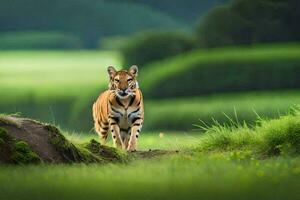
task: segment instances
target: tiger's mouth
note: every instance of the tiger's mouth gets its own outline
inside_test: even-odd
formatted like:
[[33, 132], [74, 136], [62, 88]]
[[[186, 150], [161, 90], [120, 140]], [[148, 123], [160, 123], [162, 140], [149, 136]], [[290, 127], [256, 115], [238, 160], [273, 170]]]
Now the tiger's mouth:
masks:
[[116, 92], [117, 96], [122, 99], [126, 98], [131, 94], [126, 91], [125, 91], [120, 90]]
[[119, 98], [124, 99], [130, 96], [134, 95], [134, 92], [126, 90], [127, 91], [119, 90], [115, 92], [117, 93], [116, 94]]
[[118, 90], [118, 95], [122, 97], [124, 97], [128, 96], [128, 93], [127, 92], [119, 91]]

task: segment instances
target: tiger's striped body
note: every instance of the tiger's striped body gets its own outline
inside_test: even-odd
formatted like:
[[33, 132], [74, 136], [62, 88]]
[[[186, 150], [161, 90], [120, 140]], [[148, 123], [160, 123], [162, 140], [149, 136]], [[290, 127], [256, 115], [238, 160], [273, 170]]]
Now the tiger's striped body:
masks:
[[137, 67], [136, 69], [136, 73], [130, 71], [118, 71], [118, 72], [114, 70], [111, 75], [109, 71], [111, 81], [110, 82], [110, 89], [102, 93], [94, 104], [93, 107], [93, 114], [95, 130], [99, 135], [102, 141], [105, 143], [108, 137], [108, 132], [111, 132], [115, 146], [119, 148], [126, 149], [131, 151], [136, 150], [137, 146], [137, 140], [142, 127], [143, 122], [144, 118], [143, 99], [142, 93], [138, 87], [137, 81], [134, 79], [137, 74]]

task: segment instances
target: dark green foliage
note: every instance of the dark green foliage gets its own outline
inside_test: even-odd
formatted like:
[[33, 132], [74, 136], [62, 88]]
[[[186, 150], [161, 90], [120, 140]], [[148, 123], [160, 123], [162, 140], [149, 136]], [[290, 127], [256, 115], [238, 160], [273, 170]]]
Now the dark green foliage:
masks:
[[30, 148], [26, 142], [17, 140], [8, 134], [6, 130], [0, 127], [0, 164], [2, 160], [2, 162], [12, 164], [34, 164], [41, 163], [42, 161], [38, 155], [30, 149]]
[[237, 14], [231, 11], [231, 8], [228, 6], [219, 6], [210, 11], [206, 16], [205, 20], [201, 24], [198, 31], [198, 40], [199, 46], [204, 47], [211, 47], [222, 46], [243, 44], [247, 44], [251, 43], [251, 33], [249, 30], [250, 25], [248, 21], [244, 19]]
[[5, 144], [5, 140], [6, 141], [8, 136], [6, 130], [0, 127], [0, 148], [1, 150], [1, 146]]
[[7, 133], [5, 129], [1, 128], [0, 129], [0, 138], [3, 139], [7, 136]]
[[212, 9], [201, 21], [198, 27], [198, 35], [200, 46], [209, 47], [229, 45], [244, 44], [259, 43], [279, 41], [300, 41], [300, 28], [297, 20], [300, 16], [300, 2], [296, 0], [235, 0], [228, 6], [223, 6]]
[[[183, 0], [171, 0], [173, 1], [167, 0], [127, 0], [127, 2], [132, 2], [141, 4], [145, 4], [152, 7], [152, 8], [160, 10], [182, 21], [184, 21], [189, 24], [193, 24], [195, 22], [195, 18], [199, 17], [212, 7], [217, 5], [227, 3], [231, 1], [229, 0]], [[124, 2], [124, 0], [108, 0], [106, 1]]]
[[187, 35], [183, 33], [179, 32], [156, 32], [150, 31], [152, 32], [146, 32], [140, 33], [128, 40], [126, 45], [122, 48], [122, 52], [124, 56], [124, 66], [130, 66], [134, 64], [144, 68], [144, 65], [150, 63], [154, 61], [160, 60], [186, 52], [194, 48], [194, 43], [192, 39]]
[[26, 142], [22, 141], [17, 141], [14, 143], [13, 152], [11, 156], [11, 161], [15, 164], [31, 164], [40, 163], [41, 161], [40, 157], [34, 152], [32, 151]]
[[57, 31], [71, 33], [76, 36], [80, 37], [85, 48], [93, 48], [97, 47], [97, 42], [102, 36], [113, 35], [127, 35], [144, 29], [159, 28], [165, 29], [179, 27], [178, 23], [170, 17], [162, 13], [143, 5], [131, 4], [133, 3], [126, 4], [123, 2], [114, 2], [99, 0], [54, 0], [50, 1], [46, 0], [28, 0], [25, 2], [17, 0], [0, 1], [0, 32], [34, 30], [45, 31]]
[[0, 49], [6, 50], [9, 49], [76, 49], [81, 48], [83, 47], [79, 38], [75, 36], [70, 35], [70, 34], [55, 32], [36, 32], [29, 31], [25, 32], [9, 32], [1, 33], [0, 36]]
[[141, 76], [145, 97], [156, 98], [162, 98], [182, 96], [194, 96], [198, 95], [225, 92], [247, 91], [256, 90], [269, 90], [291, 88], [300, 88], [300, 80], [298, 75], [300, 72], [300, 52], [297, 46], [291, 48], [289, 52], [285, 46], [277, 48], [272, 46], [270, 47], [262, 47], [246, 49], [241, 48], [235, 49], [229, 49], [206, 51], [200, 51], [175, 58], [165, 62], [156, 63], [147, 67], [148, 71], [145, 70], [141, 72]]

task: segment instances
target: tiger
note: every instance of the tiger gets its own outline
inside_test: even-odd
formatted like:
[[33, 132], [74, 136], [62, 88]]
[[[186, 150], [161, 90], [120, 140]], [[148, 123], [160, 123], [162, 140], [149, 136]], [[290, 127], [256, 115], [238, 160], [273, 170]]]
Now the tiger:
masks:
[[109, 80], [108, 89], [101, 94], [93, 105], [92, 109], [93, 113], [94, 127], [100, 138], [102, 144], [106, 144], [108, 137], [108, 132], [110, 131], [113, 141], [115, 147], [121, 149], [129, 151], [137, 151], [137, 141], [143, 125], [144, 117], [144, 111], [143, 96], [136, 78], [138, 75], [138, 67], [134, 65], [127, 70], [123, 70], [117, 71], [114, 67], [110, 66], [107, 69]]

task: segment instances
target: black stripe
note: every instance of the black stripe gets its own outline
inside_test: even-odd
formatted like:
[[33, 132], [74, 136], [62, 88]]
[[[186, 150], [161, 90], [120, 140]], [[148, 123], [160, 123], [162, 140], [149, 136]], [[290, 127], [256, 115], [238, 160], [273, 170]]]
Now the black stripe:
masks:
[[137, 117], [133, 119], [132, 120], [132, 124], [133, 124], [138, 120], [143, 118]]
[[116, 97], [116, 100], [118, 104], [122, 107], [124, 107], [124, 105], [123, 105], [118, 97]]
[[113, 122], [109, 125], [116, 125], [118, 123]]
[[128, 106], [129, 107], [132, 105], [135, 99], [135, 97], [136, 96], [132, 97]]
[[106, 126], [110, 124], [107, 122], [101, 122]]
[[140, 106], [141, 101], [139, 101], [137, 105], [138, 106]]
[[101, 135], [102, 133], [103, 135], [108, 133], [106, 132], [108, 131], [101, 131]]
[[122, 113], [111, 106], [112, 111], [121, 115], [122, 117], [123, 115], [123, 113]]
[[138, 109], [132, 112], [128, 115], [128, 117], [129, 119], [131, 115], [138, 112], [140, 109], [139, 107]]
[[101, 127], [102, 129], [107, 131], [109, 127]]
[[134, 123], [136, 124], [133, 124], [133, 126], [140, 126], [142, 124], [138, 123]]
[[119, 122], [119, 118], [117, 117], [109, 117], [117, 123]]

